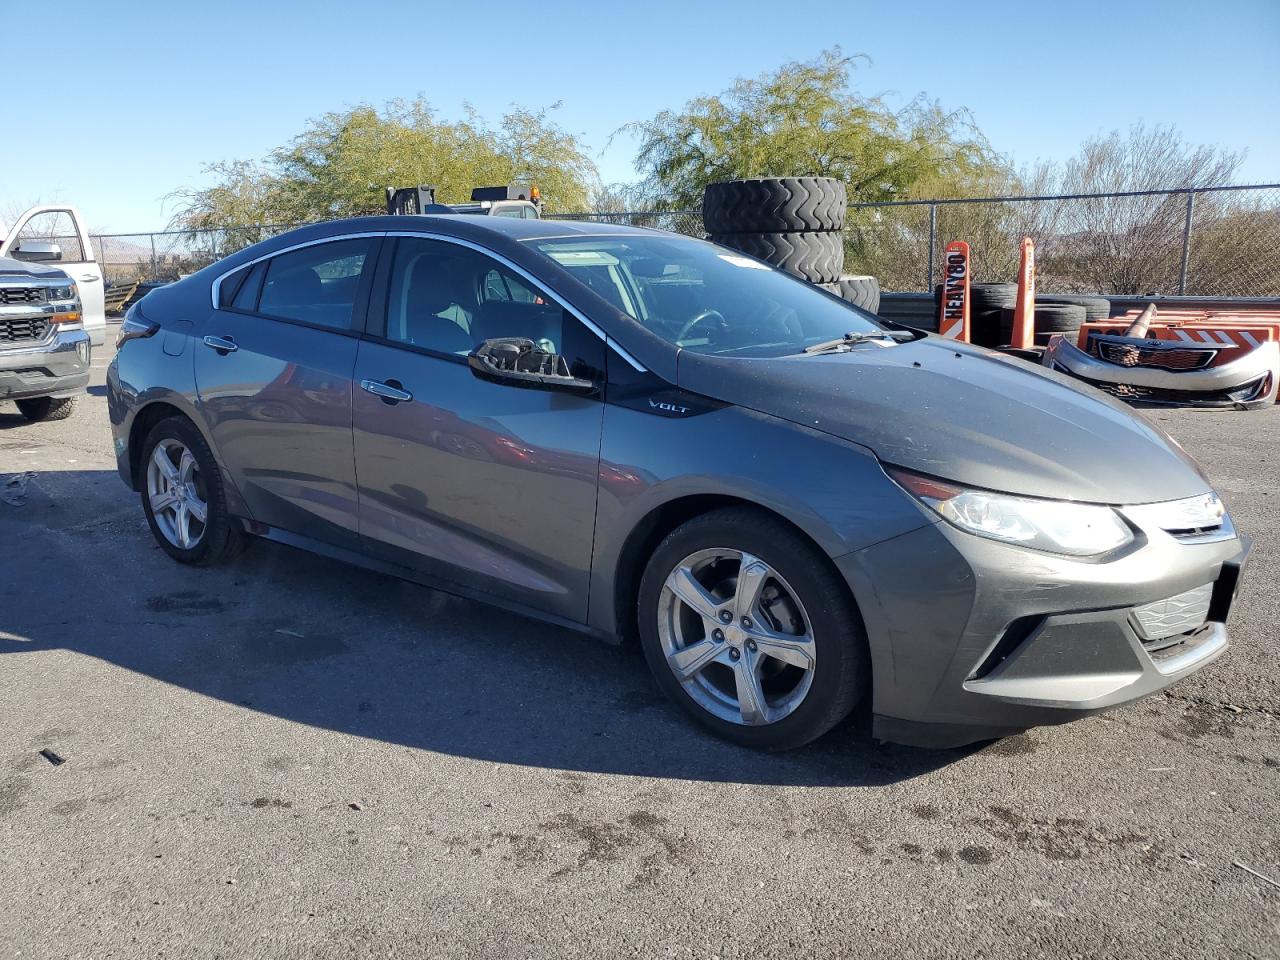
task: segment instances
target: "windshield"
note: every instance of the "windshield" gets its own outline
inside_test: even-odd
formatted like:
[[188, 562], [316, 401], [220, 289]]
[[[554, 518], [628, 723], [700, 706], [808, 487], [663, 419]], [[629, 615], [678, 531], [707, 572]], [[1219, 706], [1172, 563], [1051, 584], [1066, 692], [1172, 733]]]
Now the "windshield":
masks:
[[681, 348], [707, 354], [763, 357], [796, 354], [811, 346], [840, 338], [847, 333], [876, 333], [882, 329], [875, 317], [806, 283], [727, 248], [677, 236], [600, 236], [535, 240], [535, 246], [616, 307], [659, 336]]

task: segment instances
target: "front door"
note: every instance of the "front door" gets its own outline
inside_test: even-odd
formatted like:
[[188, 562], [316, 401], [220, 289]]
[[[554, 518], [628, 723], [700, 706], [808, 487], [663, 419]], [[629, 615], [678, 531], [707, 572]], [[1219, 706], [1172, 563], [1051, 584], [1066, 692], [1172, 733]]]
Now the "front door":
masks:
[[51, 265], [65, 271], [75, 283], [80, 300], [84, 326], [94, 346], [101, 346], [105, 341], [105, 284], [102, 269], [95, 259], [87, 228], [76, 209], [72, 207], [40, 206], [27, 211], [19, 218], [9, 236], [0, 243], [0, 257], [21, 254], [23, 242], [28, 240], [57, 242], [62, 257]]
[[465, 355], [483, 339], [524, 336], [566, 357], [576, 375], [599, 380], [604, 364], [604, 344], [558, 304], [515, 271], [474, 249], [440, 240], [405, 236], [396, 240], [371, 308], [368, 337], [360, 344], [353, 406], [361, 533], [368, 553], [476, 591], [576, 621], [585, 621], [595, 514], [602, 416], [600, 398], [499, 385], [476, 378]]
[[288, 251], [226, 277], [219, 289], [220, 302], [194, 338], [195, 370], [200, 407], [220, 455], [255, 520], [281, 530], [351, 550], [359, 550], [357, 506], [352, 438], [352, 374], [356, 359], [358, 334], [380, 237], [331, 241]]

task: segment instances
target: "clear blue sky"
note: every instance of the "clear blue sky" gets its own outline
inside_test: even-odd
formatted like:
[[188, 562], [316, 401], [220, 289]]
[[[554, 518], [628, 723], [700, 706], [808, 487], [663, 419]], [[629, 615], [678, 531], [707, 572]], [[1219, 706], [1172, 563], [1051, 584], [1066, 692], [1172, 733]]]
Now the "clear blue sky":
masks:
[[[621, 125], [792, 60], [807, 59], [829, 45], [873, 58], [855, 75], [858, 88], [899, 103], [921, 92], [951, 108], [968, 106], [994, 146], [1020, 163], [1067, 157], [1088, 135], [1140, 121], [1176, 124], [1188, 139], [1249, 152], [1241, 174], [1245, 182], [1280, 181], [1280, 0], [1017, 2], [702, 2], [695, 0], [487, 2], [337, 2], [70, 0], [44, 10], [39, 33], [20, 31], [25, 51], [10, 71], [6, 91], [18, 101], [0, 135], [0, 211], [41, 199], [79, 204], [96, 231], [161, 229], [171, 213], [162, 198], [176, 187], [203, 184], [202, 165], [216, 160], [258, 158], [298, 133], [308, 118], [343, 106], [423, 93], [445, 117], [457, 117], [465, 100], [495, 121], [512, 102], [533, 107], [562, 102], [557, 121], [584, 138], [608, 182], [633, 179], [634, 143], [622, 137], [606, 150], [609, 134]], [[49, 106], [44, 124], [36, 104]]]

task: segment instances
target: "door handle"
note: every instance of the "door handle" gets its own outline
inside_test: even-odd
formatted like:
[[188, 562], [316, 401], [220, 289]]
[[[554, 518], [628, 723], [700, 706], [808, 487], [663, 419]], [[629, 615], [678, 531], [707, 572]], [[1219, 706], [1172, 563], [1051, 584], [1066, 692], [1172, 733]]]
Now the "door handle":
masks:
[[397, 403], [412, 400], [412, 394], [402, 388], [402, 384], [395, 380], [390, 380], [385, 382], [367, 379], [360, 380], [360, 387], [367, 392], [382, 398], [384, 402], [393, 405]]
[[203, 339], [203, 343], [207, 346], [213, 349], [220, 355], [224, 356], [239, 350], [238, 346], [232, 338], [228, 337], [206, 336]]

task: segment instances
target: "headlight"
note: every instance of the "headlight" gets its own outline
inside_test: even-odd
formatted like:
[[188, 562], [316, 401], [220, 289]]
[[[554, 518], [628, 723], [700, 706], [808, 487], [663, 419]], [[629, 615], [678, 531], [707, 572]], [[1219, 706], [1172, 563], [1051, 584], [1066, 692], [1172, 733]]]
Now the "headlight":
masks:
[[1042, 551], [1080, 557], [1091, 557], [1109, 553], [1134, 541], [1132, 530], [1112, 507], [1062, 501], [1028, 498], [965, 487], [890, 467], [891, 477], [919, 500], [953, 525], [969, 533]]
[[47, 299], [52, 302], [67, 301], [74, 301], [76, 298], [76, 288], [73, 282], [66, 285], [55, 286], [48, 288]]

